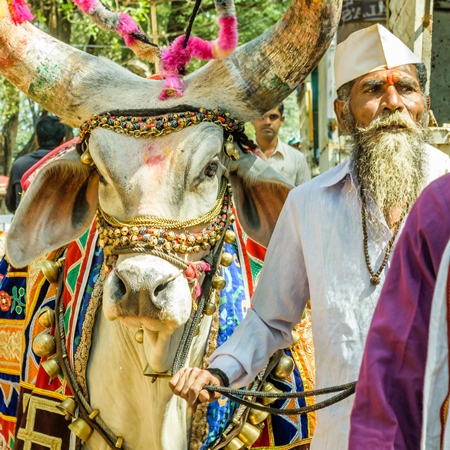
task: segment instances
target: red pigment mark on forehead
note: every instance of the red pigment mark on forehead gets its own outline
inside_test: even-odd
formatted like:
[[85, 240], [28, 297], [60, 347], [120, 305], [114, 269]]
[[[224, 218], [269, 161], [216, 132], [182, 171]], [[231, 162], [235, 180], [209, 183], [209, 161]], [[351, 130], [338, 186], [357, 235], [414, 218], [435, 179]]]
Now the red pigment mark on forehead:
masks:
[[160, 154], [153, 155], [145, 154], [144, 157], [144, 163], [149, 166], [161, 165], [162, 164], [164, 160], [164, 156]]
[[394, 85], [395, 83], [394, 76], [394, 72], [392, 70], [388, 70], [386, 73], [386, 80], [389, 85]]

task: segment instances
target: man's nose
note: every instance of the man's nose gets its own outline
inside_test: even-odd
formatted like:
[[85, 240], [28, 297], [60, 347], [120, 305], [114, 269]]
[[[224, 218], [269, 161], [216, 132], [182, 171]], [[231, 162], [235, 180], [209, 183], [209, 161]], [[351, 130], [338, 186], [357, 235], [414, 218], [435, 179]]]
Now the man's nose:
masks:
[[402, 99], [395, 86], [389, 86], [386, 91], [383, 97], [383, 102], [382, 107], [384, 111], [394, 112], [398, 111], [402, 112], [405, 107], [403, 103]]

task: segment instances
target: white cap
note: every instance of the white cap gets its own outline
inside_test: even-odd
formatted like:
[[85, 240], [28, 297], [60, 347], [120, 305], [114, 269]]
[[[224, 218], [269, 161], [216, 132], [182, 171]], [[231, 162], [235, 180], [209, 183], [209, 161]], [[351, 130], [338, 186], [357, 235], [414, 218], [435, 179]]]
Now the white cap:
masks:
[[395, 36], [380, 24], [376, 24], [355, 32], [336, 47], [335, 62], [335, 80], [337, 89], [346, 83], [359, 77], [378, 70], [389, 69], [399, 66], [409, 64], [414, 64], [422, 62], [417, 57], [400, 39]]

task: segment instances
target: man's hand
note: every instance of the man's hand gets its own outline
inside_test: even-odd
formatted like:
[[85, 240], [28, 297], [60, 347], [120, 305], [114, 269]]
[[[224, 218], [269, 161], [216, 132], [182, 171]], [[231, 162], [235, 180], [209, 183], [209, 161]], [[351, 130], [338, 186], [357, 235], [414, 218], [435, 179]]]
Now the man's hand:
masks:
[[208, 402], [212, 402], [220, 398], [221, 394], [203, 389], [205, 385], [221, 386], [221, 380], [208, 371], [197, 368], [183, 368], [173, 376], [169, 383], [169, 385], [174, 394], [179, 396], [188, 402], [189, 407], [188, 410], [190, 414], [194, 413], [199, 403]]

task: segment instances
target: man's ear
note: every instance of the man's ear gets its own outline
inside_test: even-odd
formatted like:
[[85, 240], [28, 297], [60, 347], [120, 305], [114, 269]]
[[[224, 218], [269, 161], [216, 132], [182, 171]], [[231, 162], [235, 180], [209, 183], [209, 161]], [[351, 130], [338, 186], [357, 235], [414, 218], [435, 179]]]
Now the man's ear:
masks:
[[285, 120], [285, 116], [283, 114], [280, 119], [282, 124], [283, 124]]
[[348, 117], [349, 112], [345, 105], [346, 102], [335, 98], [334, 103], [334, 109], [337, 119], [340, 128], [342, 132], [346, 132], [350, 131], [349, 129], [348, 122], [349, 124]]
[[427, 95], [426, 98], [426, 104], [427, 110], [428, 112], [431, 108], [431, 100], [429, 95]]

